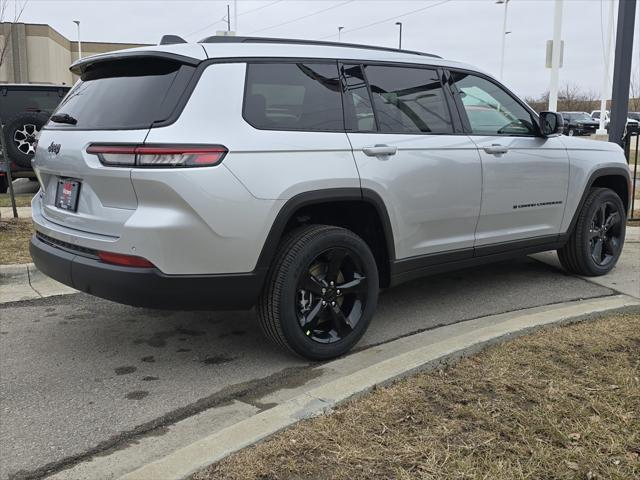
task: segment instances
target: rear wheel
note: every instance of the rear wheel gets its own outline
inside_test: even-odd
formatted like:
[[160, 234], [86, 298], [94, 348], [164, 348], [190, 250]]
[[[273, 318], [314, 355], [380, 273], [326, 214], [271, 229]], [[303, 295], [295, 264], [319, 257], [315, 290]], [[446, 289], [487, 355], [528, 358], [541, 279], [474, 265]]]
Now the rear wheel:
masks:
[[563, 267], [573, 273], [588, 276], [597, 276], [606, 274], [614, 267], [618, 260], [624, 244], [626, 217], [624, 206], [621, 200], [615, 192], [606, 188], [595, 188], [590, 191], [578, 217], [575, 228], [565, 246], [558, 251], [558, 256]]
[[376, 309], [379, 288], [377, 267], [373, 256], [365, 241], [349, 230], [332, 226], [312, 225], [295, 230], [284, 239], [270, 272], [258, 309], [259, 324], [266, 336], [277, 344], [311, 360], [324, 360], [342, 355], [354, 346], [365, 332]]

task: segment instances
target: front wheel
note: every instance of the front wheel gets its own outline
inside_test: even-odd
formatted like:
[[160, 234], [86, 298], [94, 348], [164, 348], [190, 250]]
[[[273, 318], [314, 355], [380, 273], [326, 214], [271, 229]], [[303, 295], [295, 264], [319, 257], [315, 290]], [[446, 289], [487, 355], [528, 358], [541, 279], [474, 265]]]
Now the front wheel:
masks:
[[580, 212], [574, 230], [566, 244], [558, 252], [559, 259], [563, 267], [570, 272], [586, 276], [601, 276], [612, 270], [618, 260], [623, 248], [625, 236], [626, 215], [624, 207], [620, 198], [613, 190], [605, 188], [595, 188], [590, 191]]
[[334, 226], [312, 225], [297, 229], [285, 237], [270, 272], [258, 308], [259, 323], [264, 334], [275, 343], [311, 360], [326, 360], [342, 355], [351, 349], [359, 340], [367, 329], [376, 309], [379, 287], [377, 267], [373, 255], [365, 242], [351, 231]]

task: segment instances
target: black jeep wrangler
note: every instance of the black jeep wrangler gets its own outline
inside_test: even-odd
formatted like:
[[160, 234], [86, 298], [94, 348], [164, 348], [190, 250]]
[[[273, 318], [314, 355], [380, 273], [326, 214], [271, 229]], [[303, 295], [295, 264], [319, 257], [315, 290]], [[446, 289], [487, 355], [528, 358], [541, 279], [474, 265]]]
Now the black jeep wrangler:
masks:
[[[31, 162], [35, 149], [37, 134], [71, 87], [63, 85], [31, 84], [0, 84], [0, 120], [4, 127], [5, 143], [12, 173], [14, 177], [25, 177], [34, 178], [31, 167]], [[8, 186], [7, 167], [0, 155], [0, 193], [6, 193]]]

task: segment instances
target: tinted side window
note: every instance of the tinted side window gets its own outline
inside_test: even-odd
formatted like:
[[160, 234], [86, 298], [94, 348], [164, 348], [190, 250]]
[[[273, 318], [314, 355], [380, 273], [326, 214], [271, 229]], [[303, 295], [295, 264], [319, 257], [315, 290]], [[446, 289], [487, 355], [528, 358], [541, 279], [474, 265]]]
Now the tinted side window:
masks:
[[377, 126], [368, 88], [364, 76], [361, 65], [341, 65], [341, 73], [344, 84], [344, 102], [346, 126], [349, 131], [364, 132], [376, 132]]
[[340, 85], [338, 74], [337, 63], [256, 63], [247, 65], [247, 82], [244, 103], [244, 119], [253, 126], [262, 129], [320, 131], [344, 131]]
[[451, 118], [445, 100], [441, 83], [435, 70], [405, 67], [367, 65], [364, 70], [370, 87], [376, 113], [379, 132], [384, 133], [449, 133], [453, 132]]
[[460, 72], [453, 72], [452, 77], [461, 97], [463, 105], [471, 126], [472, 133], [482, 135], [535, 135], [536, 131], [531, 114], [513, 97], [497, 85], [481, 77]]

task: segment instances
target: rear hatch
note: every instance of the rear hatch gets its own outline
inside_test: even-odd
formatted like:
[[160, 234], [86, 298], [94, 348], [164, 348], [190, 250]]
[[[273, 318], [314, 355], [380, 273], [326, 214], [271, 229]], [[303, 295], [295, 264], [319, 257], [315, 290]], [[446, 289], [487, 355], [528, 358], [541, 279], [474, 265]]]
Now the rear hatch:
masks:
[[103, 164], [101, 157], [86, 152], [91, 144], [136, 146], [143, 144], [150, 128], [155, 125], [166, 125], [175, 119], [187, 94], [187, 86], [193, 77], [199, 59], [155, 52], [136, 52], [94, 57], [74, 65], [71, 70], [80, 75], [80, 79], [58, 107], [40, 135], [33, 165], [42, 187], [42, 214], [48, 221], [73, 229], [113, 237], [119, 237], [124, 224], [138, 206], [131, 179], [131, 168]]

